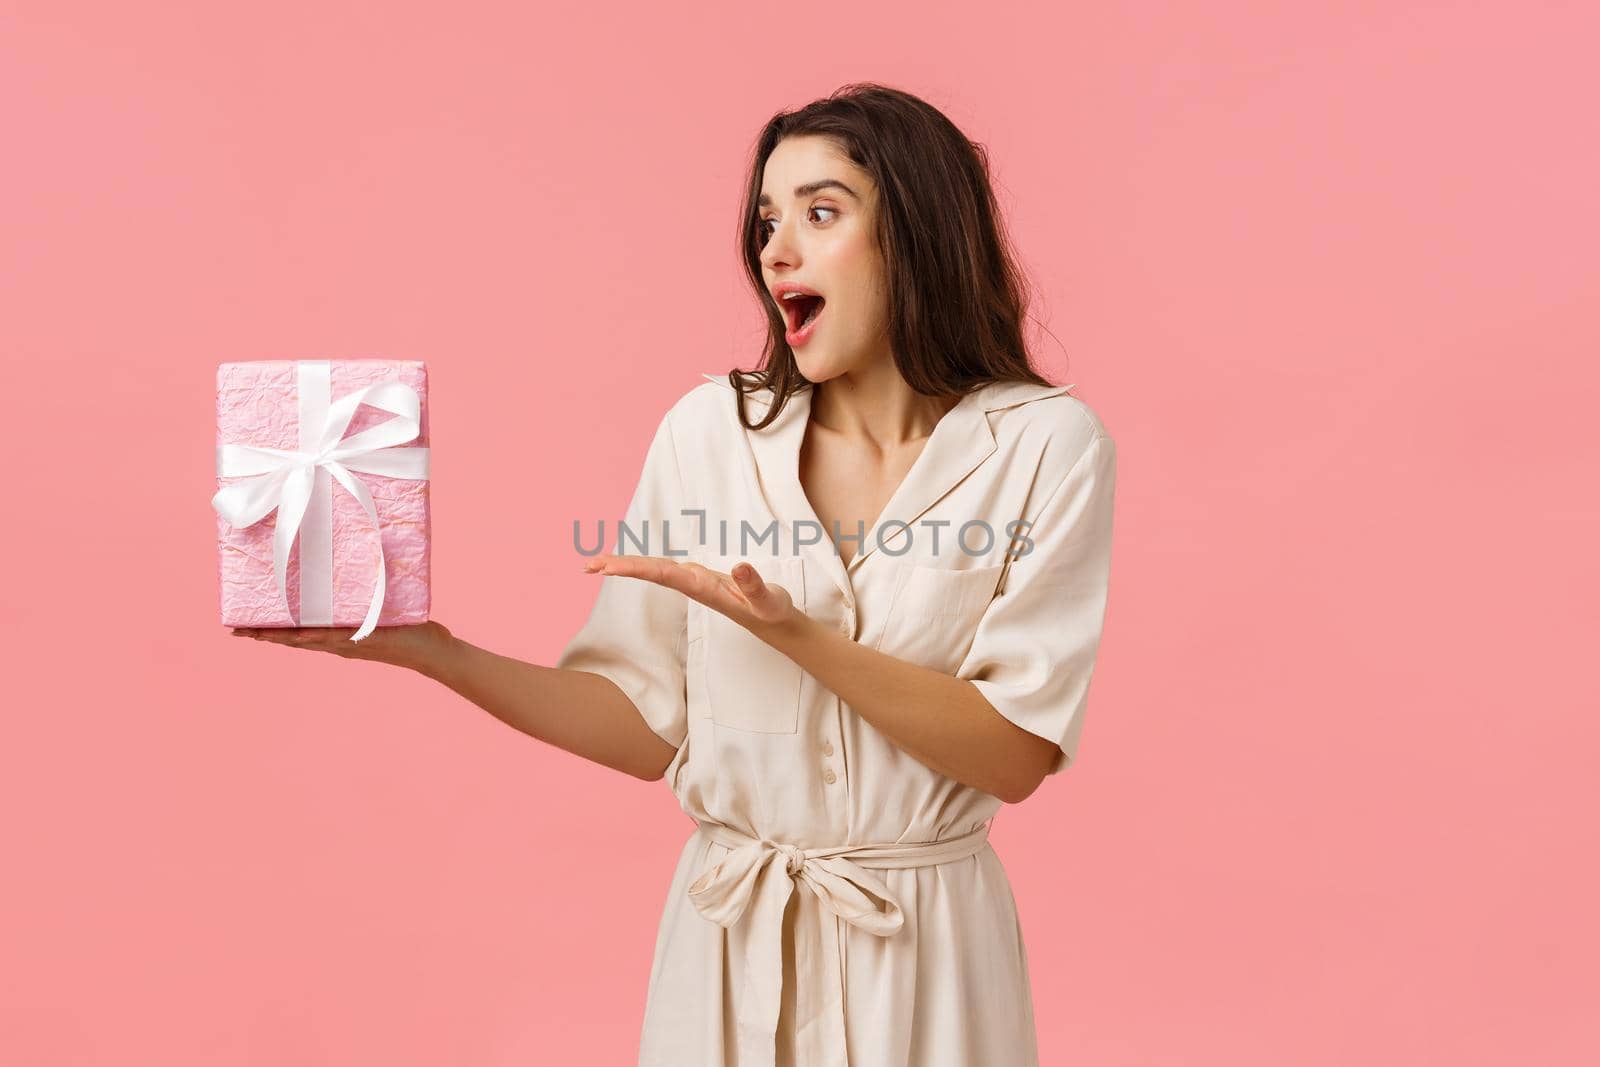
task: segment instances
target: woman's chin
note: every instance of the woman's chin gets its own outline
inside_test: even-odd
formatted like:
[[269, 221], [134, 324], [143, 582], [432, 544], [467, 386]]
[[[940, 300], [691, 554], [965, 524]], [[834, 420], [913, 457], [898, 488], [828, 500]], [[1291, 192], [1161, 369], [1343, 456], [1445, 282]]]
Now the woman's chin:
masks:
[[832, 367], [826, 355], [810, 345], [803, 350], [793, 350], [797, 368], [803, 377], [813, 383], [823, 381], [838, 374], [838, 370]]
[[865, 361], [858, 359], [852, 360], [813, 346], [808, 346], [808, 350], [794, 350], [796, 366], [802, 376], [812, 383], [821, 383], [848, 373], [860, 371], [866, 367]]

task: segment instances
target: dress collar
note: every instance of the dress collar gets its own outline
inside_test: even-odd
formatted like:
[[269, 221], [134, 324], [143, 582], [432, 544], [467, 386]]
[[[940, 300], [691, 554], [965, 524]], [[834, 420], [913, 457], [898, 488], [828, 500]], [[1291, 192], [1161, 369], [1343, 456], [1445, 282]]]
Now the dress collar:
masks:
[[[1067, 392], [1073, 385], [1042, 385], [1028, 382], [1008, 381], [985, 384], [965, 395], [937, 423], [920, 453], [876, 520], [867, 522], [865, 540], [846, 566], [835, 550], [830, 529], [817, 544], [804, 546], [801, 551], [821, 565], [845, 594], [852, 594], [851, 576], [879, 547], [878, 532], [881, 528], [885, 547], [892, 552], [905, 542], [906, 529], [997, 450], [988, 413]], [[810, 414], [812, 387], [794, 392], [775, 421], [759, 431], [744, 430], [753, 452], [763, 493], [783, 532], [779, 543], [788, 551], [796, 523], [803, 521], [823, 528], [799, 479], [799, 453]], [[762, 389], [746, 394], [752, 419], [763, 416], [771, 399], [770, 390]], [[734, 391], [726, 378], [705, 373], [706, 378]]]

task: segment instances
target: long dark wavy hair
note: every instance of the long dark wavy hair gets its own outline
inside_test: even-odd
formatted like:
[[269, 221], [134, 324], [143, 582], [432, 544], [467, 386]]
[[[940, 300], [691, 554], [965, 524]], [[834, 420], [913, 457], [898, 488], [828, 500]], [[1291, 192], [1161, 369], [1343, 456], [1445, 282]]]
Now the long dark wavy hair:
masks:
[[[1015, 380], [1050, 385], [1032, 366], [1023, 329], [1030, 293], [1005, 232], [991, 182], [987, 150], [961, 132], [941, 111], [910, 93], [875, 83], [851, 83], [797, 110], [777, 114], [766, 123], [754, 148], [739, 220], [739, 251], [747, 275], [767, 316], [769, 337], [756, 370], [729, 372], [741, 421], [749, 429], [760, 429], [776, 418], [795, 391], [808, 387], [787, 341], [785, 317], [770, 298], [760, 262], [762, 247], [758, 202], [766, 162], [783, 138], [807, 135], [824, 136], [875, 181], [878, 190], [876, 238], [884, 260], [890, 305], [890, 343], [898, 371], [914, 392], [931, 397], [957, 398], [989, 382]], [[748, 421], [745, 404], [746, 392], [771, 387], [774, 401], [759, 424]]]

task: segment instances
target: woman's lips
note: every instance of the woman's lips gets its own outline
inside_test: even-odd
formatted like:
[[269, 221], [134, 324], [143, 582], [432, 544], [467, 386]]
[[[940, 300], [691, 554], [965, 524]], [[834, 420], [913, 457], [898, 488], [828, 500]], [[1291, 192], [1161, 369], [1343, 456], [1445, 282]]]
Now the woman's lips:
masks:
[[[812, 337], [825, 310], [824, 301], [819, 298], [814, 301], [804, 300], [795, 302], [806, 306], [792, 309], [788, 317], [789, 321], [786, 339], [791, 347], [804, 344]], [[813, 305], [816, 309], [809, 322], [799, 325]]]

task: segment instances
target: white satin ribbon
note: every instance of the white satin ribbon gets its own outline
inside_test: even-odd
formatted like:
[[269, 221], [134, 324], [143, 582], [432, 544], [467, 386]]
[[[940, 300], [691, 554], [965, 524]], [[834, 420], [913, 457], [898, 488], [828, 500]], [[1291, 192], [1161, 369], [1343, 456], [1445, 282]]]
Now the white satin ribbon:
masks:
[[[415, 480], [429, 479], [429, 450], [426, 446], [398, 447], [420, 434], [420, 398], [415, 388], [395, 380], [368, 386], [331, 402], [331, 361], [322, 360], [297, 361], [300, 449], [293, 451], [239, 444], [217, 446], [217, 476], [245, 478], [218, 490], [210, 503], [233, 527], [249, 527], [277, 509], [272, 562], [279, 591], [287, 610], [287, 561], [298, 532], [301, 539], [301, 616], [296, 625], [331, 625], [332, 590], [332, 483], [334, 479], [360, 502], [370, 522], [377, 550], [377, 573], [366, 618], [349, 640], [360, 641], [375, 629], [386, 591], [386, 573], [378, 512], [366, 486], [351, 471]], [[343, 437], [358, 407], [366, 403], [396, 416], [348, 438]]]

